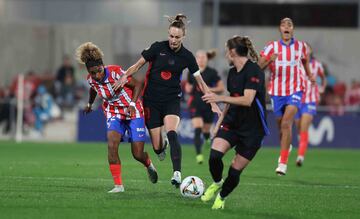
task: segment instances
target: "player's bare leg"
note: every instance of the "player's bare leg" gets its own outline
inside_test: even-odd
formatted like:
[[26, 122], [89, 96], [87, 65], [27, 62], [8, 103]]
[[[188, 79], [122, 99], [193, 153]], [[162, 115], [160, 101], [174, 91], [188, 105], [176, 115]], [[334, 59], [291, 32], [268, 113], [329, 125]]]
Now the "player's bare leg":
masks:
[[292, 126], [294, 119], [295, 115], [297, 112], [297, 107], [292, 105], [287, 105], [289, 106], [286, 106], [284, 114], [281, 119], [280, 128], [281, 137], [280, 142], [280, 161], [277, 168], [276, 169], [276, 173], [279, 175], [285, 175], [287, 170], [287, 165], [289, 153], [289, 150], [292, 138]]
[[121, 136], [118, 132], [114, 131], [109, 131], [107, 135], [108, 141], [108, 160], [110, 168], [110, 171], [112, 175], [114, 182], [114, 188], [111, 190], [107, 192], [110, 193], [115, 193], [124, 192], [124, 188], [122, 183], [121, 172], [121, 162], [118, 153], [118, 147], [120, 143]]
[[152, 183], [156, 183], [158, 179], [158, 175], [156, 169], [153, 164], [147, 152], [144, 152], [144, 142], [140, 141], [138, 142], [132, 142], [131, 144], [131, 148], [132, 154], [134, 158], [135, 159], [143, 164], [147, 171], [149, 178]]
[[313, 116], [305, 113], [305, 114], [302, 115], [300, 122], [300, 132], [299, 136], [300, 136], [299, 142], [298, 155], [296, 161], [296, 165], [300, 168], [303, 164], [308, 145], [308, 131], [313, 119]]
[[160, 161], [162, 161], [165, 159], [166, 155], [166, 149], [168, 145], [168, 143], [163, 141], [162, 135], [161, 132], [161, 127], [155, 127], [157, 128], [150, 129], [149, 132], [153, 148], [154, 151], [157, 155]]

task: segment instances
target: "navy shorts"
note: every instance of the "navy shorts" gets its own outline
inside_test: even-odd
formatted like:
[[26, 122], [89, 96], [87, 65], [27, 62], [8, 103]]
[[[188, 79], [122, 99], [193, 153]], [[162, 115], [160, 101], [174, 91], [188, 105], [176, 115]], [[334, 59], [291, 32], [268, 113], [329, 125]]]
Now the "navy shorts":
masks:
[[274, 113], [276, 117], [282, 117], [285, 111], [286, 106], [289, 105], [293, 105], [300, 109], [302, 96], [304, 94], [301, 92], [297, 92], [288, 96], [271, 96], [271, 102], [273, 107]]
[[145, 130], [144, 118], [139, 118], [128, 120], [120, 120], [120, 119], [116, 117], [112, 117], [107, 120], [107, 131], [115, 131], [117, 132], [123, 137], [127, 131], [127, 133], [129, 138], [129, 142], [144, 142], [145, 140], [146, 135]]
[[221, 138], [229, 142], [231, 146], [231, 147], [235, 147], [235, 149], [236, 153], [244, 157], [249, 160], [252, 160], [262, 145], [264, 137], [265, 136], [252, 136], [254, 135], [247, 136], [241, 135], [238, 131], [229, 129], [226, 129], [220, 128], [216, 136], [217, 137]]
[[312, 103], [302, 103], [299, 110], [298, 111], [295, 117], [295, 119], [300, 119], [303, 114], [308, 114], [313, 116], [316, 115], [316, 103], [314, 102], [310, 102]]

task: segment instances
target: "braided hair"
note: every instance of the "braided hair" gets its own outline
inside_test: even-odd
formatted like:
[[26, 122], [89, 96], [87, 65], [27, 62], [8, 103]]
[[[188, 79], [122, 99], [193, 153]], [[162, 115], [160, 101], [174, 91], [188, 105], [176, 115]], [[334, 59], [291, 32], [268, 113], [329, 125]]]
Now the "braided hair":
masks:
[[251, 60], [255, 62], [257, 62], [259, 58], [259, 57], [254, 47], [252, 42], [248, 36], [234, 36], [227, 41], [226, 46], [230, 49], [235, 49], [237, 54], [240, 56], [250, 56]]

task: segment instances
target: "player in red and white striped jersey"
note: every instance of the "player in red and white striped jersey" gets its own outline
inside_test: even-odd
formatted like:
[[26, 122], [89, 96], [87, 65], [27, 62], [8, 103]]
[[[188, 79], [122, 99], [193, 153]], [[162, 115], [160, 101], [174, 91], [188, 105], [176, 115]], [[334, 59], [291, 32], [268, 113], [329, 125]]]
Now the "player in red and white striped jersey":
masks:
[[299, 140], [298, 155], [296, 161], [297, 166], [302, 166], [307, 148], [308, 144], [308, 131], [314, 116], [316, 113], [316, 106], [318, 103], [320, 98], [320, 94], [325, 90], [326, 84], [326, 78], [324, 74], [324, 70], [321, 63], [313, 57], [313, 52], [311, 47], [307, 44], [308, 50], [310, 57], [310, 70], [313, 75], [316, 79], [317, 77], [321, 78], [321, 88], [317, 84], [313, 84], [306, 75], [304, 69], [302, 72], [305, 79], [305, 87], [304, 94], [302, 100], [301, 106], [295, 117], [296, 121], [296, 125], [299, 135]]
[[303, 88], [303, 78], [301, 72], [301, 66], [304, 65], [307, 74], [312, 81], [314, 80], [309, 69], [309, 61], [305, 43], [297, 40], [293, 38], [294, 32], [294, 26], [292, 20], [289, 18], [285, 18], [280, 21], [280, 28], [281, 40], [269, 42], [261, 53], [261, 57], [259, 61], [259, 66], [264, 69], [264, 68], [269, 67], [271, 73], [270, 77], [269, 90], [275, 115], [277, 116], [277, 121], [280, 132], [280, 144], [281, 148], [280, 155], [280, 160], [276, 172], [279, 175], [284, 175], [286, 174], [289, 151], [291, 140], [291, 132], [293, 121], [301, 102]]
[[110, 171], [113, 177], [115, 186], [109, 193], [116, 193], [124, 191], [121, 175], [121, 162], [118, 153], [118, 148], [121, 139], [127, 131], [130, 140], [133, 157], [140, 162], [146, 167], [150, 179], [152, 183], [156, 183], [158, 178], [156, 170], [150, 159], [149, 155], [144, 151], [145, 131], [145, 127], [142, 103], [138, 98], [141, 92], [142, 84], [132, 77], [128, 77], [128, 83], [123, 88], [117, 90], [113, 89], [114, 82], [120, 78], [124, 73], [120, 66], [114, 65], [103, 66], [103, 53], [94, 43], [88, 42], [79, 46], [76, 52], [77, 58], [80, 63], [85, 64], [89, 74], [87, 80], [90, 86], [90, 93], [89, 102], [84, 111], [87, 113], [91, 113], [91, 106], [98, 94], [103, 99], [103, 103], [102, 107], [107, 120], [108, 155], [108, 159], [110, 167]]

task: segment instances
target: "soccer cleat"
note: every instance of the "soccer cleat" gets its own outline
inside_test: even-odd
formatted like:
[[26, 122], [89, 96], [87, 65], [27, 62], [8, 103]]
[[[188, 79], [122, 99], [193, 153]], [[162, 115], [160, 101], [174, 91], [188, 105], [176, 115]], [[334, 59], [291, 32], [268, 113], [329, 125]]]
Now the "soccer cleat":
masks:
[[113, 189], [107, 192], [110, 193], [117, 193], [124, 192], [125, 191], [123, 185], [115, 185]]
[[287, 165], [288, 164], [279, 163], [277, 169], [276, 167], [276, 171], [277, 175], [282, 176], [286, 175]]
[[174, 171], [173, 177], [171, 179], [171, 184], [175, 186], [176, 188], [180, 188], [179, 187], [181, 183], [181, 172], [179, 171]]
[[168, 138], [166, 138], [168, 137], [164, 138], [163, 145], [163, 149], [161, 153], [157, 155], [159, 160], [162, 161], [165, 159], [166, 155], [166, 150], [169, 144]]
[[196, 161], [198, 164], [202, 164], [204, 160], [204, 156], [202, 154], [198, 154], [196, 157]]
[[300, 167], [303, 165], [304, 160], [304, 156], [297, 156], [296, 163], [297, 166]]
[[216, 198], [212, 207], [213, 210], [224, 209], [225, 201], [225, 199], [222, 199], [220, 195], [220, 193], [219, 193]]
[[[291, 153], [293, 147], [291, 143], [290, 145], [289, 150], [289, 154], [290, 156], [290, 151]], [[280, 163], [281, 157], [279, 155], [278, 162], [279, 163]]]
[[150, 163], [150, 165], [146, 168], [147, 170], [148, 176], [150, 181], [155, 184], [155, 182], [156, 184], [158, 180], [158, 176], [157, 171], [153, 164], [154, 163]]
[[205, 202], [206, 202], [212, 199], [217, 192], [221, 189], [223, 182], [223, 181], [222, 179], [219, 183], [215, 183], [215, 182], [210, 185], [205, 192], [201, 197], [201, 200]]

